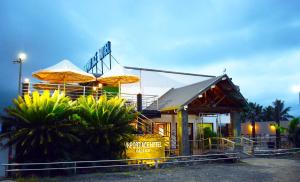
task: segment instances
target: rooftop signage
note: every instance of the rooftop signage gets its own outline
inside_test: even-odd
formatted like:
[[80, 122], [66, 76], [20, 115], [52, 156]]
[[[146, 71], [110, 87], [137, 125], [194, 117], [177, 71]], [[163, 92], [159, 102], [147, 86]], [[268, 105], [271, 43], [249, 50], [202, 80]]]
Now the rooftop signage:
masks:
[[[94, 67], [97, 67], [97, 65], [99, 61], [103, 62], [104, 57], [110, 54], [111, 52], [111, 43], [109, 40], [103, 47], [98, 50], [95, 54], [88, 62], [84, 67], [84, 69], [86, 72], [90, 72]], [[97, 72], [97, 68], [96, 68], [96, 72]]]

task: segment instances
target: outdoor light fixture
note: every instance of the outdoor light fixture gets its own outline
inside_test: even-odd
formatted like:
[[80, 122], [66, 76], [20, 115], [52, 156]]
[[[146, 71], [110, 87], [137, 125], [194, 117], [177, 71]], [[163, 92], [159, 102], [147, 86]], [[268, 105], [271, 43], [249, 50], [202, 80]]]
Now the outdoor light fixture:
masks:
[[222, 77], [222, 80], [226, 80], [227, 78], [226, 77]]
[[197, 97], [202, 98], [204, 96], [201, 94]]
[[18, 58], [24, 62], [27, 57], [27, 55], [25, 53], [21, 52], [20, 54], [19, 52]]
[[300, 85], [296, 85], [291, 88], [292, 92], [299, 93], [299, 105], [300, 103]]
[[182, 108], [185, 110], [189, 109], [188, 108], [188, 106], [186, 105]]
[[213, 85], [212, 84], [211, 89], [213, 89], [217, 86], [215, 85]]
[[24, 81], [24, 83], [29, 83], [31, 81], [27, 78], [25, 78]]
[[274, 124], [270, 124], [270, 128], [273, 132], [274, 130], [275, 132], [276, 128]]
[[13, 63], [18, 64], [19, 64], [19, 77], [18, 90], [18, 94], [21, 94], [21, 90], [22, 74], [22, 64], [25, 60], [27, 57], [27, 55], [23, 52], [21, 52], [20, 54], [19, 52], [18, 59], [13, 61]]
[[248, 128], [251, 132], [253, 128], [253, 127], [250, 123], [248, 126]]

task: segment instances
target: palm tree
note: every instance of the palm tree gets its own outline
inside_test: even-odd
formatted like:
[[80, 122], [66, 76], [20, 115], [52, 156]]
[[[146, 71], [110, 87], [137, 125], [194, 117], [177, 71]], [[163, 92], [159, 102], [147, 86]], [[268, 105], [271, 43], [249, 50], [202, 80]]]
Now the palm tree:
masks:
[[[284, 103], [285, 102], [277, 99], [273, 102], [274, 112], [274, 113], [273, 117], [278, 127], [276, 128], [280, 128], [280, 121], [285, 121], [293, 117], [290, 114], [289, 116], [290, 107], [285, 108]], [[280, 139], [281, 141], [280, 130], [278, 129], [276, 129], [276, 144], [277, 148], [280, 148]]]
[[83, 96], [78, 99], [77, 106], [77, 112], [85, 126], [86, 131], [83, 137], [86, 142], [87, 147], [91, 154], [94, 159], [113, 158], [120, 157], [125, 149], [125, 142], [130, 141], [135, 130], [130, 124], [137, 118], [137, 114], [132, 107], [127, 107], [125, 104], [125, 100], [117, 97], [108, 100], [106, 96], [102, 96], [97, 100], [91, 96], [85, 97]]
[[250, 102], [249, 102], [243, 114], [244, 121], [250, 121], [252, 126], [252, 136], [255, 140], [256, 133], [255, 128], [255, 122], [257, 122], [262, 121], [263, 117], [263, 106], [260, 105], [256, 103]]
[[273, 117], [274, 119], [274, 108], [272, 106], [268, 106], [264, 108], [263, 111], [263, 116], [264, 114], [263, 119], [265, 121], [274, 121]]
[[9, 139], [5, 146], [16, 146], [16, 162], [30, 162], [53, 161], [68, 158], [68, 146], [66, 144], [75, 142], [79, 140], [73, 133], [72, 129], [73, 123], [69, 120], [73, 112], [72, 109], [73, 102], [62, 93], [55, 91], [52, 96], [51, 96], [49, 91], [44, 91], [41, 95], [37, 92], [33, 92], [31, 96], [26, 94], [24, 98], [19, 95], [18, 99], [14, 99], [14, 106], [5, 109], [7, 115], [1, 117], [4, 125], [9, 128], [0, 135], [0, 139]]

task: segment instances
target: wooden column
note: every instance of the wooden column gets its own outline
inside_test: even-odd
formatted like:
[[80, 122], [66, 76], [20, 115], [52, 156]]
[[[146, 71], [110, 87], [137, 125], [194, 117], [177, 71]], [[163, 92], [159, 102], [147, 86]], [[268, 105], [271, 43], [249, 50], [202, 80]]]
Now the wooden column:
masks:
[[241, 120], [240, 113], [238, 112], [231, 112], [230, 114], [231, 126], [232, 129], [234, 131], [232, 132], [234, 137], [240, 136], [241, 134]]
[[[137, 111], [141, 113], [142, 111], [142, 94], [138, 93], [140, 94], [137, 94]], [[140, 117], [139, 116], [137, 125], [138, 133], [141, 134], [143, 133], [142, 121]], [[148, 130], [146, 128], [145, 128], [145, 130]], [[144, 131], [146, 132], [148, 131], [146, 131]]]
[[177, 112], [177, 136], [179, 147], [179, 154], [182, 155], [190, 155], [189, 139], [188, 134], [188, 113], [186, 110], [182, 109]]
[[171, 121], [171, 137], [170, 135], [171, 147], [172, 149], [176, 149], [176, 145], [177, 141], [176, 136], [176, 115], [172, 114], [171, 117], [172, 118]]

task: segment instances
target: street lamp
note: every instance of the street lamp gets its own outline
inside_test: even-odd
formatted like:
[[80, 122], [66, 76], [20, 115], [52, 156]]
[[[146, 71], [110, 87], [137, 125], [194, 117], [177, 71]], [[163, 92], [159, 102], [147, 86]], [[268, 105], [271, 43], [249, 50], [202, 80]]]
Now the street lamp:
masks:
[[300, 85], [296, 85], [292, 87], [292, 91], [298, 93], [299, 93], [299, 105], [300, 103]]
[[19, 52], [18, 59], [13, 61], [13, 63], [18, 64], [19, 64], [19, 77], [18, 90], [18, 94], [21, 95], [21, 90], [22, 74], [22, 65], [24, 62], [27, 56], [25, 53], [21, 52], [20, 54]]

